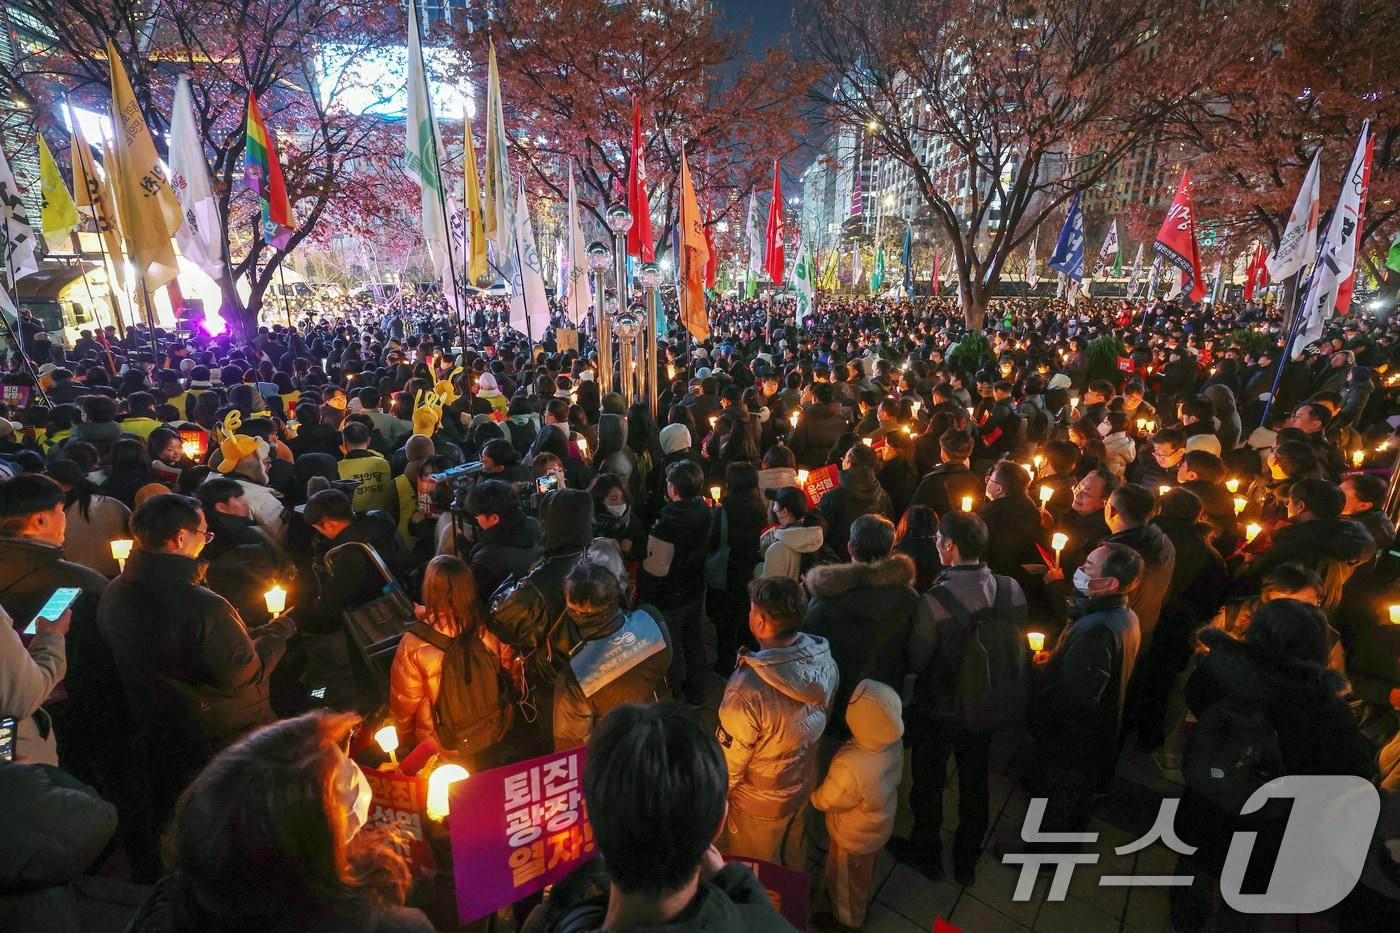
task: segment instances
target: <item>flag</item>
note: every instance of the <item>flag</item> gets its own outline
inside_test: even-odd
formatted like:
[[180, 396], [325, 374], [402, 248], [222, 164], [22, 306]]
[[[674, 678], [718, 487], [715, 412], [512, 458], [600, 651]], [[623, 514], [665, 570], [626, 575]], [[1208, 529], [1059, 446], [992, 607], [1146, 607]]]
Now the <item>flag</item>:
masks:
[[191, 92], [187, 77], [182, 75], [178, 82], [173, 104], [168, 141], [171, 185], [184, 214], [185, 222], [175, 236], [183, 255], [216, 281], [222, 279], [224, 270], [222, 235], [217, 202], [193, 112]]
[[886, 267], [884, 250], [881, 246], [877, 251], [874, 264], [874, 268], [872, 273], [870, 286], [872, 294], [877, 294], [884, 282]]
[[704, 296], [706, 268], [711, 260], [704, 227], [688, 165], [688, 161], [682, 144], [680, 179], [679, 234], [680, 242], [676, 265], [680, 275], [680, 307], [683, 325], [695, 341], [705, 340], [710, 331]]
[[72, 133], [70, 140], [70, 154], [73, 170], [75, 202], [77, 207], [87, 211], [92, 215], [114, 273], [118, 290], [126, 292], [125, 266], [117, 221], [107, 180], [99, 175], [92, 153], [74, 113], [65, 101]]
[[779, 286], [783, 285], [785, 268], [784, 257], [782, 198], [780, 180], [779, 164], [775, 159], [772, 196], [769, 207], [764, 256], [764, 267], [774, 284]]
[[1122, 278], [1122, 264], [1123, 254], [1120, 246], [1116, 250], [1114, 257], [1114, 261], [1112, 273], [1115, 278]]
[[1202, 274], [1199, 247], [1196, 236], [1194, 213], [1192, 202], [1189, 170], [1184, 170], [1175, 196], [1154, 243], [1154, 252], [1185, 274], [1186, 279], [1181, 288], [1189, 287], [1188, 295], [1191, 301], [1198, 302], [1206, 295], [1206, 284]]
[[714, 240], [711, 209], [707, 207], [705, 215], [704, 234], [709, 256], [705, 269], [705, 286], [707, 291], [711, 291], [716, 287], [719, 259]]
[[757, 225], [756, 190], [750, 194], [750, 201], [746, 227], [746, 236], [749, 254], [746, 270], [745, 298], [752, 298], [756, 293], [758, 276], [762, 269], [764, 253], [763, 240]]
[[1154, 256], [1154, 260], [1150, 270], [1147, 285], [1146, 297], [1150, 299], [1155, 298], [1160, 286], [1161, 260], [1160, 256]]
[[516, 204], [511, 214], [516, 226], [511, 239], [511, 299], [509, 315], [509, 325], [533, 341], [542, 340], [550, 323], [550, 317], [538, 248], [534, 239], [528, 206], [522, 184], [519, 189]]
[[73, 200], [41, 132], [36, 132], [39, 161], [39, 178], [42, 196], [41, 215], [41, 225], [43, 236], [50, 252], [56, 252], [71, 249], [69, 238], [72, 231], [78, 224], [78, 216]]
[[576, 326], [584, 321], [592, 307], [588, 281], [588, 264], [587, 247], [582, 230], [572, 162], [569, 167], [568, 192], [568, 240], [566, 256], [563, 265], [566, 290], [564, 305], [564, 313]]
[[1269, 257], [1267, 271], [1272, 281], [1280, 281], [1298, 273], [1315, 261], [1318, 242], [1320, 169], [1319, 165], [1320, 149], [1315, 154], [1303, 182], [1278, 246], [1273, 255]]
[[148, 292], [154, 291], [177, 277], [179, 271], [171, 239], [183, 224], [180, 206], [171, 190], [147, 127], [113, 43], [107, 42], [115, 132], [114, 157], [117, 209], [128, 248], [127, 255], [135, 266]]
[[1144, 245], [1139, 243], [1132, 266], [1130, 270], [1124, 294], [1128, 297], [1132, 297], [1137, 289], [1141, 274], [1144, 255]]
[[655, 261], [655, 244], [652, 230], [642, 134], [642, 122], [639, 102], [633, 98], [633, 124], [629, 173], [628, 205], [633, 221], [627, 235], [627, 255], [639, 258], [643, 261]]
[[[418, 183], [424, 238], [435, 272], [440, 278], [451, 273], [449, 234], [441, 172], [444, 154], [433, 111], [422, 53], [416, 4], [410, 0], [408, 11], [408, 56], [405, 170]], [[253, 111], [250, 101], [250, 124]]]
[[913, 275], [911, 255], [912, 249], [912, 229], [911, 225], [906, 225], [906, 231], [903, 239], [901, 260], [903, 269], [903, 284], [905, 297], [913, 297]]
[[1305, 315], [1300, 345], [1305, 345], [1321, 336], [1323, 326], [1334, 310], [1345, 311], [1339, 304], [1342, 283], [1351, 277], [1355, 267], [1356, 249], [1360, 236], [1370, 152], [1369, 121], [1364, 121], [1360, 139], [1342, 184], [1337, 204], [1322, 239], [1306, 300], [1302, 308]]
[[1166, 300], [1170, 301], [1179, 297], [1183, 290], [1186, 280], [1187, 273], [1173, 267], [1171, 271], [1171, 284], [1165, 297]]
[[1400, 273], [1400, 234], [1398, 234], [1389, 249], [1385, 263], [1385, 267], [1390, 270], [1395, 272]]
[[[1339, 285], [1336, 303], [1337, 313], [1344, 315], [1348, 314], [1356, 282], [1356, 277], [1361, 268], [1360, 264], [1355, 261], [1356, 255], [1359, 251], [1360, 241], [1362, 234], [1358, 233], [1356, 237], [1356, 245], [1353, 249], [1353, 258], [1351, 275], [1343, 279]], [[1368, 190], [1375, 140], [1373, 135], [1368, 141], [1360, 192], [1359, 207], [1355, 222], [1355, 226], [1358, 231], [1364, 231], [1364, 219], [1367, 206]]]
[[933, 260], [933, 266], [931, 280], [932, 292], [933, 296], [939, 297], [941, 288], [940, 278], [941, 270], [941, 249], [936, 245]]
[[1253, 301], [1257, 291], [1269, 285], [1268, 257], [1264, 245], [1257, 241], [1250, 256], [1246, 271], [1246, 279], [1243, 292], [1243, 298], [1246, 302]]
[[0, 270], [0, 306], [13, 318], [17, 316], [17, 311], [10, 298], [18, 279], [38, 272], [35, 235], [26, 213], [21, 195], [3, 150], [0, 148], [0, 252], [3, 256], [3, 266]]
[[858, 285], [863, 275], [862, 260], [862, 256], [860, 248], [858, 244], [852, 244], [852, 271], [851, 284], [853, 288]]
[[[1094, 274], [1095, 279], [1107, 275], [1110, 258], [1118, 256], [1120, 248], [1116, 219], [1112, 221], [1103, 242]], [[1121, 256], [1117, 260], [1121, 266]]]
[[814, 263], [814, 258], [805, 238], [799, 245], [793, 272], [793, 287], [796, 294], [796, 310], [795, 319], [797, 327], [801, 328], [814, 308], [816, 271]]
[[1082, 211], [1080, 205], [1080, 194], [1076, 192], [1068, 212], [1054, 251], [1047, 263], [1048, 267], [1062, 273], [1077, 283], [1084, 279], [1085, 242]]
[[1033, 239], [1028, 254], [1025, 279], [1029, 291], [1033, 291], [1038, 285], [1040, 278], [1037, 255], [1038, 241], [1038, 236]]
[[[259, 196], [263, 239], [268, 244], [280, 249], [286, 249], [291, 235], [292, 218], [290, 205], [273, 138], [265, 125], [254, 94], [250, 91], [248, 99], [247, 118], [245, 133], [245, 184]], [[412, 78], [410, 78], [410, 96], [412, 99]], [[413, 106], [410, 100], [410, 115]]]
[[484, 220], [486, 234], [495, 245], [498, 269], [504, 279], [510, 282], [513, 274], [514, 251], [511, 242], [514, 229], [512, 189], [504, 124], [502, 94], [493, 43], [488, 43], [488, 73], [486, 155]]
[[820, 283], [821, 289], [829, 293], [834, 292], [839, 286], [839, 250], [834, 244], [821, 272]]
[[483, 209], [480, 178], [478, 172], [470, 123], [464, 115], [464, 205], [466, 214], [465, 223], [468, 249], [467, 272], [468, 283], [474, 284], [488, 272], [487, 243], [485, 220]]

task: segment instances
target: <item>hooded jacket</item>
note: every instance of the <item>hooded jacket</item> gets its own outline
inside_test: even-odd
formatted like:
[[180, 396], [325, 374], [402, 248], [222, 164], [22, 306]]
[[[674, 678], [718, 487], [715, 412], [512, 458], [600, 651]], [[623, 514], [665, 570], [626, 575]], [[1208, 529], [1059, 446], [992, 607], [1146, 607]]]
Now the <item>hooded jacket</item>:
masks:
[[1136, 453], [1134, 441], [1121, 431], [1110, 434], [1103, 438], [1105, 450], [1104, 467], [1121, 480], [1125, 475], [1128, 467], [1133, 461]]
[[966, 496], [972, 496], [974, 504], [984, 499], [985, 483], [981, 476], [972, 472], [961, 462], [940, 463], [924, 476], [916, 488], [910, 505], [923, 505], [932, 509], [939, 517], [961, 504], [961, 499]]
[[774, 527], [765, 532], [760, 541], [759, 549], [764, 557], [755, 569], [754, 577], [783, 576], [798, 582], [802, 580], [801, 566], [804, 555], [814, 554], [822, 549], [825, 539], [821, 525], [815, 521], [810, 524], [794, 524], [784, 527]]
[[500, 516], [500, 521], [492, 527], [480, 530], [468, 557], [479, 592], [483, 599], [489, 599], [504, 582], [524, 576], [541, 556], [543, 530], [539, 521], [525, 514], [523, 510], [517, 508]]
[[[577, 747], [586, 743], [596, 725], [613, 709], [627, 703], [653, 704], [669, 696], [666, 686], [666, 676], [671, 663], [671, 637], [661, 612], [644, 605], [635, 610], [649, 616], [659, 629], [666, 647], [610, 680], [590, 696], [585, 696], [571, 668], [566, 666], [554, 694], [553, 728], [556, 751]], [[584, 642], [610, 638], [627, 621], [621, 609], [609, 621], [599, 626], [577, 625], [576, 632]]]
[[677, 609], [703, 599], [705, 586], [704, 569], [712, 517], [710, 507], [699, 496], [689, 499], [668, 502], [662, 509], [650, 533], [640, 586], [641, 597], [664, 610]]
[[729, 679], [718, 710], [719, 726], [717, 733], [728, 769], [731, 806], [757, 818], [778, 819], [794, 814], [805, 805], [816, 776], [816, 744], [826, 727], [828, 712], [838, 684], [837, 667], [825, 639], [800, 632], [791, 646], [757, 651], [740, 650], [736, 669]]
[[908, 668], [908, 646], [919, 597], [912, 587], [915, 577], [914, 563], [905, 554], [898, 553], [871, 563], [852, 563], [817, 566], [806, 573], [805, 584], [812, 595], [805, 624], [806, 631], [827, 641], [841, 677], [832, 712], [833, 732], [844, 737], [844, 709], [857, 684], [869, 677], [900, 691]]
[[864, 680], [858, 684], [847, 707], [846, 720], [851, 736], [837, 751], [822, 783], [812, 795], [812, 806], [826, 813], [826, 825], [832, 840], [849, 853], [863, 855], [879, 852], [893, 833], [903, 766], [902, 738], [904, 729], [900, 696], [893, 688], [873, 680]]
[[1330, 615], [1340, 603], [1343, 586], [1357, 567], [1369, 561], [1376, 554], [1376, 544], [1363, 526], [1347, 516], [1334, 519], [1315, 519], [1286, 525], [1274, 531], [1270, 548], [1245, 566], [1242, 576], [1253, 583], [1260, 581], [1274, 568], [1285, 563], [1296, 563], [1319, 573], [1324, 583], [1321, 608]]
[[838, 555], [845, 556], [849, 537], [850, 524], [858, 517], [869, 514], [880, 514], [892, 519], [894, 515], [891, 499], [880, 484], [873, 469], [858, 468], [841, 471], [838, 486], [825, 494], [818, 506], [818, 510], [827, 522], [829, 542]]
[[397, 525], [383, 512], [377, 510], [356, 516], [339, 536], [329, 541], [317, 535], [313, 548], [318, 565], [324, 563], [324, 573], [320, 573], [320, 591], [315, 603], [296, 612], [302, 631], [312, 634], [330, 634], [344, 630], [343, 612], [379, 598], [387, 581], [362, 548], [342, 546], [358, 542], [372, 547], [393, 575], [400, 577], [406, 574], [410, 560], [397, 533]]

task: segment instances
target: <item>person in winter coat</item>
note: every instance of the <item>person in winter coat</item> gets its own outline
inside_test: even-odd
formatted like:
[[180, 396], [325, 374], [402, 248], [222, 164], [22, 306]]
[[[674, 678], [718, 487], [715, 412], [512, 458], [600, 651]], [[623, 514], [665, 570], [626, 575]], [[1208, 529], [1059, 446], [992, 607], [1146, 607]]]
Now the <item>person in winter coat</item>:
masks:
[[1121, 480], [1125, 477], [1128, 468], [1136, 456], [1136, 445], [1127, 433], [1128, 424], [1127, 415], [1121, 411], [1109, 411], [1099, 426], [1099, 431], [1103, 438], [1105, 453], [1102, 465]]
[[110, 541], [127, 537], [131, 510], [120, 501], [100, 494], [97, 486], [87, 479], [78, 465], [70, 460], [63, 459], [50, 462], [48, 474], [65, 492], [68, 531], [63, 542], [65, 559], [89, 568], [106, 577], [115, 577], [120, 568], [111, 554]]
[[775, 524], [763, 533], [758, 547], [763, 559], [755, 567], [753, 577], [782, 576], [800, 583], [804, 574], [803, 563], [813, 563], [825, 544], [823, 524], [818, 516], [809, 513], [806, 495], [795, 487], [768, 489], [764, 496], [773, 503], [771, 513]]
[[313, 554], [320, 577], [320, 591], [314, 603], [297, 609], [298, 624], [309, 635], [341, 635], [344, 627], [343, 612], [380, 597], [387, 582], [364, 548], [344, 545], [364, 544], [374, 549], [393, 578], [400, 579], [408, 574], [410, 559], [397, 534], [397, 527], [389, 516], [378, 510], [359, 515], [354, 514], [349, 496], [336, 489], [328, 489], [311, 496], [303, 513], [304, 522], [317, 533]]
[[0, 762], [0, 798], [6, 806], [6, 842], [0, 849], [0, 928], [17, 931], [42, 931], [46, 933], [78, 933], [87, 928], [80, 916], [73, 884], [102, 852], [117, 827], [117, 810], [94, 790], [56, 766], [19, 759]]
[[204, 510], [208, 528], [214, 536], [199, 556], [207, 564], [205, 575], [208, 587], [229, 601], [247, 625], [258, 626], [270, 620], [263, 595], [272, 581], [288, 582], [295, 573], [291, 561], [254, 521], [241, 484], [225, 477], [211, 476], [197, 491]]
[[[1327, 667], [1326, 619], [1318, 608], [1290, 599], [1276, 599], [1259, 607], [1243, 640], [1209, 627], [1200, 634], [1206, 652], [1185, 686], [1185, 702], [1200, 724], [1213, 705], [1226, 700], [1263, 714], [1277, 739], [1282, 774], [1353, 775], [1371, 780], [1375, 771], [1374, 749], [1361, 733], [1342, 696], [1346, 681]], [[1278, 852], [1289, 816], [1290, 802], [1274, 799], [1249, 816], [1226, 812], [1188, 784], [1174, 825], [1182, 842], [1197, 848], [1193, 855], [1179, 857], [1176, 874], [1194, 876], [1192, 886], [1171, 889], [1171, 917], [1174, 929], [1188, 931], [1205, 929], [1215, 878], [1219, 877], [1233, 834], [1242, 831], [1256, 832], [1255, 852]], [[1241, 885], [1243, 890], [1264, 890], [1273, 861], [1250, 859]], [[1191, 755], [1203, 753], [1197, 748], [1187, 748], [1188, 771]]]
[[636, 613], [644, 614], [659, 630], [663, 645], [658, 652], [634, 660], [610, 673], [605, 681], [585, 693], [572, 665], [565, 666], [555, 690], [553, 723], [555, 751], [560, 751], [584, 745], [600, 722], [616, 707], [630, 703], [650, 704], [669, 699], [666, 676], [671, 660], [670, 637], [661, 613], [652, 607], [640, 606], [630, 614], [621, 608], [619, 579], [612, 570], [601, 564], [585, 559], [576, 564], [564, 580], [564, 594], [569, 618], [583, 644], [612, 638]]
[[1125, 544], [1105, 544], [1095, 548], [1074, 575], [1079, 614], [1061, 633], [1053, 651], [1036, 655], [1028, 727], [1035, 744], [1039, 766], [1031, 782], [1036, 795], [1050, 798], [1041, 826], [1043, 831], [1081, 830], [1087, 825], [1092, 794], [1111, 775], [1118, 756], [1118, 739], [1126, 693], [1142, 640], [1137, 618], [1127, 601], [1143, 574], [1143, 557]]
[[[995, 730], [1024, 718], [1028, 672], [1023, 637], [1027, 613], [1027, 598], [1013, 577], [995, 574], [985, 561], [989, 540], [988, 529], [978, 516], [954, 511], [941, 519], [937, 539], [940, 559], [947, 567], [930, 590], [919, 599], [909, 645], [910, 668], [917, 674], [913, 702], [908, 711], [913, 779], [909, 798], [915, 821], [908, 840], [891, 845], [892, 854], [932, 879], [943, 877], [942, 847], [943, 807], [949, 757], [957, 760], [959, 812], [954, 842], [954, 876], [960, 884], [971, 885], [989, 822], [989, 753]], [[960, 679], [967, 659], [972, 614], [991, 610], [977, 627], [976, 636], [986, 653], [985, 695], [965, 696]]]
[[827, 383], [816, 383], [812, 388], [814, 402], [804, 408], [797, 426], [788, 437], [788, 445], [793, 451], [799, 466], [810, 470], [826, 464], [826, 455], [840, 436], [852, 428], [843, 408], [833, 400], [831, 384]]
[[1202, 394], [1210, 401], [1218, 426], [1216, 433], [1223, 451], [1230, 451], [1239, 445], [1242, 434], [1242, 422], [1236, 406], [1236, 398], [1233, 390], [1228, 385], [1216, 384], [1205, 387]]
[[786, 487], [795, 487], [799, 485], [796, 474], [796, 461], [791, 449], [780, 444], [767, 448], [763, 456], [762, 467], [758, 472], [758, 485], [761, 493], [765, 493], [769, 489], [776, 489]]
[[1234, 496], [1224, 484], [1227, 480], [1226, 467], [1221, 458], [1206, 451], [1193, 450], [1187, 452], [1178, 468], [1177, 477], [1181, 489], [1191, 492], [1201, 501], [1204, 520], [1210, 523], [1214, 531], [1213, 544], [1222, 555], [1232, 555], [1240, 541], [1237, 513], [1234, 509]]
[[63, 680], [67, 669], [66, 638], [71, 628], [72, 612], [68, 609], [55, 620], [40, 619], [35, 623], [36, 633], [26, 648], [10, 615], [0, 607], [0, 717], [15, 719], [15, 727], [11, 737], [15, 759], [58, 766], [58, 751], [49, 714], [42, 707], [46, 699]]
[[475, 521], [478, 531], [467, 558], [475, 578], [478, 592], [486, 601], [507, 581], [523, 577], [541, 556], [542, 529], [538, 520], [527, 515], [521, 506], [519, 495], [509, 483], [497, 480], [482, 480], [473, 485], [466, 495], [465, 509]]
[[355, 929], [364, 933], [432, 933], [434, 927], [419, 910], [402, 906], [413, 878], [391, 835], [365, 829], [373, 794], [368, 778], [342, 751], [359, 719], [352, 714], [317, 712], [267, 725], [221, 752], [195, 780], [176, 812], [169, 833], [170, 873], [160, 880], [127, 929], [135, 933], [253, 930], [280, 933]]
[[889, 520], [894, 518], [893, 507], [889, 496], [880, 485], [875, 472], [879, 459], [872, 448], [857, 443], [846, 452], [839, 477], [839, 485], [825, 494], [817, 506], [826, 523], [827, 529], [827, 542], [837, 554], [845, 553], [852, 523], [861, 516], [879, 515]]
[[1176, 484], [1179, 467], [1186, 453], [1186, 435], [1180, 428], [1163, 428], [1154, 434], [1137, 459], [1129, 474], [1137, 484], [1155, 492], [1161, 485], [1172, 485]]
[[1379, 476], [1361, 473], [1345, 476], [1339, 485], [1346, 499], [1342, 514], [1346, 517], [1361, 524], [1372, 538], [1379, 552], [1388, 551], [1396, 537], [1395, 527], [1384, 508], [1386, 484]]
[[731, 672], [739, 643], [746, 640], [748, 613], [747, 586], [761, 557], [760, 540], [769, 512], [765, 499], [758, 491], [757, 472], [750, 463], [730, 461], [726, 470], [722, 501], [713, 513], [708, 542], [706, 612], [715, 629], [716, 658], [714, 669], [723, 678]]
[[[719, 744], [704, 733], [676, 703], [653, 705], [625, 704], [605, 718], [592, 738], [584, 764], [583, 793], [601, 859], [593, 859], [551, 887], [543, 903], [528, 918], [521, 933], [584, 933], [603, 929], [655, 933], [794, 933], [748, 868], [735, 862], [726, 864], [713, 843], [726, 823], [726, 768]], [[639, 779], [649, 792], [638, 794]]]
[[639, 585], [640, 598], [661, 610], [673, 639], [673, 654], [670, 677], [672, 690], [696, 706], [702, 701], [706, 668], [702, 631], [705, 594], [705, 562], [712, 518], [710, 508], [701, 496], [705, 476], [700, 465], [684, 461], [667, 468], [666, 484], [669, 502], [664, 506], [650, 532]]
[[973, 450], [973, 439], [965, 430], [949, 429], [939, 439], [942, 461], [924, 476], [916, 488], [910, 504], [927, 506], [939, 516], [960, 507], [963, 497], [971, 497], [974, 504], [980, 500], [984, 491], [982, 478], [970, 470], [969, 465]]
[[599, 444], [592, 463], [598, 473], [611, 473], [624, 481], [631, 496], [638, 499], [643, 493], [641, 475], [638, 469], [637, 456], [627, 444], [627, 421], [620, 415], [604, 414], [598, 419]]
[[1342, 588], [1356, 568], [1372, 559], [1376, 552], [1376, 544], [1360, 523], [1342, 516], [1346, 498], [1339, 487], [1319, 477], [1308, 477], [1294, 482], [1289, 489], [1287, 510], [1289, 523], [1274, 532], [1268, 549], [1244, 565], [1239, 572], [1239, 583], [1249, 589], [1256, 588], [1263, 577], [1280, 564], [1295, 563], [1319, 573], [1324, 582], [1322, 609], [1329, 616], [1341, 602]]
[[617, 542], [619, 551], [625, 559], [637, 563], [645, 555], [646, 529], [634, 505], [626, 483], [619, 477], [609, 473], [599, 473], [588, 489], [594, 501], [593, 531], [595, 538], [607, 538]]
[[729, 775], [729, 813], [720, 847], [728, 854], [765, 860], [800, 869], [806, 866], [805, 807], [816, 778], [817, 743], [824, 732], [838, 682], [838, 669], [825, 639], [802, 631], [806, 608], [801, 586], [785, 578], [761, 578], [750, 583], [750, 627], [760, 650], [741, 649], [736, 670], [728, 680], [719, 708], [717, 733]]
[[908, 667], [908, 642], [919, 597], [913, 588], [915, 573], [913, 563], [907, 556], [893, 552], [894, 526], [881, 516], [862, 516], [852, 524], [849, 548], [851, 563], [816, 566], [806, 574], [805, 583], [811, 598], [807, 613], [806, 630], [827, 642], [840, 673], [840, 681], [832, 711], [831, 730], [836, 737], [844, 738], [844, 709], [857, 683], [868, 677], [901, 690]]
[[149, 851], [154, 852], [155, 839], [180, 792], [217, 749], [254, 727], [274, 719], [269, 699], [271, 675], [285, 653], [287, 639], [297, 630], [290, 615], [263, 626], [251, 637], [232, 605], [202, 585], [202, 566], [198, 559], [210, 535], [199, 500], [172, 494], [151, 498], [133, 515], [132, 530], [137, 545], [120, 576], [107, 587], [98, 605], [97, 624], [113, 655], [135, 726], [137, 746], [144, 754], [149, 784]]
[[857, 686], [846, 709], [846, 720], [851, 736], [837, 751], [823, 781], [812, 794], [812, 807], [823, 812], [830, 842], [826, 858], [825, 879], [836, 920], [845, 926], [859, 928], [864, 924], [873, 886], [876, 857], [893, 833], [903, 763], [903, 751], [900, 740], [904, 732], [900, 694], [886, 684], [864, 679]]
[[1025, 576], [1023, 564], [1037, 564], [1042, 562], [1035, 544], [1048, 545], [1049, 537], [1041, 522], [1041, 511], [1028, 494], [1028, 475], [1020, 465], [1011, 460], [998, 461], [989, 474], [985, 486], [988, 501], [982, 503], [977, 515], [986, 527], [988, 538], [985, 559], [993, 573], [1012, 576], [1019, 581]]
[[912, 506], [904, 512], [896, 527], [895, 551], [906, 555], [913, 561], [916, 573], [914, 588], [919, 593], [925, 592], [942, 569], [936, 545], [937, 518], [928, 506]]

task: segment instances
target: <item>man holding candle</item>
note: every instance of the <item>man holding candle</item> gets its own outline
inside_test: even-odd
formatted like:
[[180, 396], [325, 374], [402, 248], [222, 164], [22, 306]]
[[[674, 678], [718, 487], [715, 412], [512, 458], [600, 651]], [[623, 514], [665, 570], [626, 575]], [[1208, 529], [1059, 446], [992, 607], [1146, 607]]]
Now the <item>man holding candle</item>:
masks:
[[873, 448], [857, 443], [845, 453], [837, 487], [827, 492], [818, 505], [818, 511], [827, 524], [827, 541], [838, 555], [846, 551], [852, 524], [860, 516], [876, 514], [892, 519], [894, 515], [891, 499], [880, 484], [876, 472], [879, 459]]

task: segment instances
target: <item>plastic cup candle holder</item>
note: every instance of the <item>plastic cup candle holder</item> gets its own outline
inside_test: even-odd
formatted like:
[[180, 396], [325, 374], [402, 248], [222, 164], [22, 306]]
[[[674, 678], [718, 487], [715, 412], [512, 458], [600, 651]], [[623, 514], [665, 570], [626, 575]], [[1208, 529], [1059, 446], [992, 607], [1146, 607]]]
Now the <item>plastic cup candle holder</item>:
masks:
[[399, 739], [394, 725], [386, 725], [374, 733], [373, 738], [382, 751], [390, 757], [390, 763], [396, 770], [398, 766], [396, 752], [399, 746]]
[[804, 469], [796, 471], [796, 478], [799, 485], [805, 484], [809, 475], [809, 471]]
[[460, 765], [448, 763], [435, 767], [428, 777], [425, 811], [429, 819], [436, 821], [446, 818], [449, 814], [449, 803], [448, 796], [450, 785], [469, 777], [470, 773]]
[[1242, 497], [1234, 497], [1233, 502], [1234, 510], [1236, 515], [1242, 514], [1247, 505], [1247, 500]]
[[134, 541], [130, 539], [118, 539], [111, 542], [110, 547], [112, 556], [118, 563], [120, 569], [124, 570], [124, 565], [130, 554], [134, 545]]
[[1238, 491], [1240, 486], [1240, 480], [1237, 478], [1231, 478], [1226, 481], [1225, 485], [1227, 489], [1232, 495]]
[[279, 616], [285, 611], [287, 595], [287, 591], [279, 585], [275, 585], [264, 594], [265, 602], [268, 612], [274, 616]]
[[1360, 449], [1353, 451], [1352, 458], [1353, 466], [1359, 469], [1363, 465], [1365, 458], [1365, 451]]
[[973, 507], [973, 496], [963, 496], [961, 500], [962, 511], [967, 512], [971, 512]]
[[862, 439], [862, 444], [867, 447], [873, 447], [873, 439], [868, 437]]
[[1159, 496], [1165, 496], [1172, 488], [1168, 485], [1160, 485], [1158, 488]]
[[1247, 542], [1251, 542], [1258, 536], [1262, 529], [1261, 526], [1255, 523], [1251, 523], [1246, 526], [1245, 537]]
[[1045, 642], [1045, 634], [1040, 632], [1027, 632], [1027, 638], [1028, 644], [1032, 652], [1038, 653], [1044, 650]]
[[1389, 620], [1393, 624], [1400, 624], [1400, 604], [1393, 604], [1388, 607]]
[[712, 499], [716, 501], [720, 499], [722, 490], [720, 486], [712, 486], [709, 491]]
[[1051, 542], [1053, 551], [1055, 552], [1056, 566], [1059, 566], [1061, 553], [1068, 543], [1068, 538], [1066, 534], [1062, 532], [1057, 532], [1053, 534]]
[[1042, 505], [1047, 504], [1054, 495], [1054, 491], [1052, 487], [1048, 485], [1042, 485], [1039, 490], [1039, 498]]
[[795, 411], [790, 415], [789, 421], [791, 425], [794, 429], [797, 428], [799, 419], [799, 413]]

